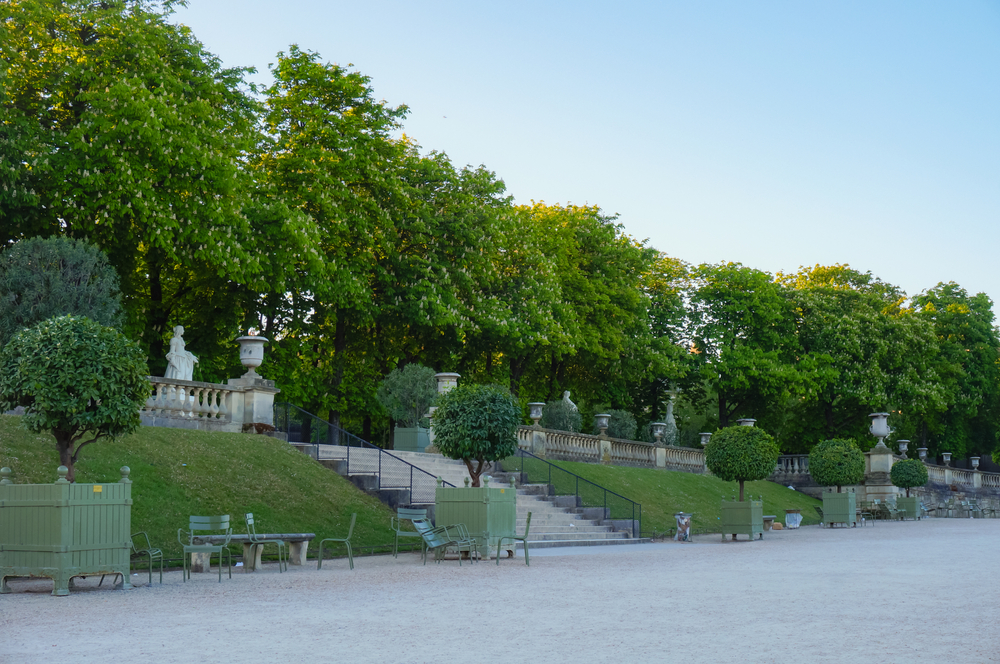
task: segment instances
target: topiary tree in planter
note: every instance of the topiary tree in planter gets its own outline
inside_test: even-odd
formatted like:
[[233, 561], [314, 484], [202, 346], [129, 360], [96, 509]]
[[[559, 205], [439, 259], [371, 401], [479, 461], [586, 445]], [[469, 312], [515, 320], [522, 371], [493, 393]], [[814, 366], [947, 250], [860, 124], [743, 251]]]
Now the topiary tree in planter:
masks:
[[521, 409], [518, 400], [505, 388], [495, 385], [460, 385], [441, 397], [432, 423], [436, 445], [444, 456], [462, 460], [467, 466], [473, 487], [480, 487], [480, 477], [487, 463], [502, 459], [514, 454], [518, 449], [516, 432], [521, 420]]
[[916, 487], [923, 486], [928, 482], [929, 478], [928, 472], [923, 462], [917, 459], [909, 459], [894, 463], [890, 472], [890, 479], [893, 485], [906, 490], [906, 497], [910, 498], [910, 489]]
[[44, 321], [15, 335], [0, 353], [0, 411], [22, 406], [27, 409], [22, 422], [34, 433], [49, 431], [55, 438], [61, 464], [70, 469], [66, 479], [73, 482], [75, 474], [74, 466], [84, 446], [104, 437], [116, 438], [134, 431], [140, 427], [139, 412], [151, 392], [145, 356], [137, 345], [115, 330], [80, 316], [63, 316]]
[[809, 472], [812, 478], [821, 486], [836, 486], [839, 494], [843, 486], [860, 484], [864, 480], [865, 464], [864, 455], [855, 442], [847, 439], [830, 439], [817, 444], [809, 454]]
[[[609, 415], [608, 426], [606, 433], [608, 437], [626, 440], [634, 440], [637, 429], [637, 424], [635, 418], [627, 411], [615, 409], [604, 411]], [[599, 429], [595, 423], [593, 431], [595, 435], [599, 433]]]
[[394, 370], [384, 378], [377, 391], [376, 397], [396, 424], [394, 435], [394, 448], [399, 450], [422, 451], [428, 446], [427, 429], [419, 425], [438, 396], [434, 369], [417, 364], [410, 364]]
[[773, 474], [780, 451], [772, 436], [765, 431], [756, 427], [732, 426], [723, 429], [714, 434], [705, 449], [705, 459], [708, 469], [715, 475], [725, 481], [735, 481], [739, 483], [739, 502], [744, 501], [744, 482], [762, 480]]

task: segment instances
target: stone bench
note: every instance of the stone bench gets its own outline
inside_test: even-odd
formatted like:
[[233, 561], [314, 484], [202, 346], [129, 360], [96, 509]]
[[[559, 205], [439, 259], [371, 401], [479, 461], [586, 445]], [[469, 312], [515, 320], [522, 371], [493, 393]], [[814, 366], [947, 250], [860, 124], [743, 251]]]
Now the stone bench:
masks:
[[[257, 536], [257, 540], [282, 540], [288, 545], [288, 557], [290, 565], [303, 565], [306, 560], [307, 550], [309, 542], [315, 538], [315, 533], [294, 533], [290, 534], [261, 534]], [[245, 572], [254, 571], [261, 566], [262, 546], [255, 547], [255, 555], [250, 554], [254, 546], [248, 534], [233, 534], [229, 540], [231, 544], [241, 543], [243, 547], [243, 568]], [[191, 572], [208, 572], [210, 556], [206, 553], [191, 553]], [[195, 536], [195, 544], [220, 544], [226, 541], [226, 535]]]
[[765, 515], [761, 518], [763, 518], [763, 526], [765, 531], [771, 531], [775, 520], [777, 515]]

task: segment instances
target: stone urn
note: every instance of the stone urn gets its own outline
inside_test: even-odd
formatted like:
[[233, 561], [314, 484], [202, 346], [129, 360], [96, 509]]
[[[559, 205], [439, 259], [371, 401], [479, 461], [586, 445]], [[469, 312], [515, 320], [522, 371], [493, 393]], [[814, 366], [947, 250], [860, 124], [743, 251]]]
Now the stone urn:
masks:
[[240, 358], [241, 362], [248, 370], [247, 375], [256, 375], [255, 369], [262, 364], [264, 357], [264, 344], [269, 341], [267, 338], [258, 336], [243, 336], [236, 339], [240, 346]]

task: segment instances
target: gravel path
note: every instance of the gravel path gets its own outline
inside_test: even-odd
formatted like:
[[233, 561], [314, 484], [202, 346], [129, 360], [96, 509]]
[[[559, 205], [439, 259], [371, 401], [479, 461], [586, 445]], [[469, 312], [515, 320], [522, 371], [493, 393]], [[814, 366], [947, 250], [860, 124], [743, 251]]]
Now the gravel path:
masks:
[[931, 520], [829, 531], [813, 527], [767, 534], [763, 541], [722, 544], [719, 536], [700, 536], [693, 543], [536, 550], [528, 568], [521, 559], [460, 566], [453, 560], [422, 566], [416, 554], [359, 558], [352, 573], [344, 560], [330, 561], [318, 572], [313, 564], [280, 575], [272, 564], [253, 574], [236, 573], [220, 585], [213, 574], [200, 574], [183, 584], [180, 572], [168, 572], [163, 583], [125, 591], [96, 588], [96, 579], [83, 580], [69, 597], [50, 597], [51, 583], [41, 580], [12, 580], [13, 594], [0, 596], [0, 663], [108, 661], [178, 662], [275, 657], [316, 662], [412, 662], [465, 661], [622, 662], [639, 661], [829, 663], [1000, 662], [1000, 604], [997, 600], [997, 552], [1000, 547], [1000, 520]]

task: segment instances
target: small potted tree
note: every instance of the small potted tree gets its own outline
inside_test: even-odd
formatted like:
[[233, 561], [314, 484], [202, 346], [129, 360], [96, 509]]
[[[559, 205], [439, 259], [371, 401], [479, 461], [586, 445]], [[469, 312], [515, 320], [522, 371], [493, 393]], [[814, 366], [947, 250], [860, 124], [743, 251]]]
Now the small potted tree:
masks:
[[424, 452], [429, 444], [429, 428], [420, 426], [426, 414], [438, 395], [434, 370], [418, 364], [410, 364], [400, 369], [396, 369], [389, 373], [378, 388], [376, 397], [396, 424], [393, 435], [393, 449], [403, 451]]
[[763, 536], [763, 506], [761, 500], [744, 500], [744, 482], [766, 479], [774, 470], [780, 451], [776, 441], [765, 431], [755, 427], [733, 426], [721, 430], [713, 435], [705, 450], [706, 465], [713, 474], [724, 481], [735, 481], [739, 483], [739, 501], [722, 501], [722, 531], [724, 540], [727, 533], [735, 540], [737, 534], [747, 534], [752, 539]]
[[467, 527], [470, 535], [477, 539], [480, 553], [486, 556], [501, 536], [513, 536], [516, 523], [516, 493], [512, 487], [492, 486], [480, 480], [489, 463], [513, 455], [518, 449], [516, 433], [521, 420], [521, 406], [505, 387], [493, 385], [461, 385], [442, 396], [433, 420], [435, 443], [445, 457], [463, 460], [469, 472], [471, 487], [438, 487], [436, 491], [435, 520], [438, 526], [462, 523]]
[[896, 503], [897, 508], [903, 511], [903, 518], [919, 519], [919, 499], [915, 496], [910, 497], [910, 489], [925, 485], [929, 478], [927, 469], [922, 461], [915, 459], [908, 459], [894, 464], [890, 472], [890, 480], [895, 486], [906, 490], [906, 497], [897, 497]]
[[830, 439], [817, 444], [809, 454], [809, 471], [812, 478], [820, 485], [826, 487], [836, 486], [837, 492], [829, 491], [823, 493], [823, 520], [832, 527], [834, 523], [857, 525], [856, 508], [856, 494], [852, 492], [842, 492], [842, 487], [859, 484], [864, 478], [865, 465], [864, 456], [854, 441], [845, 439]]

